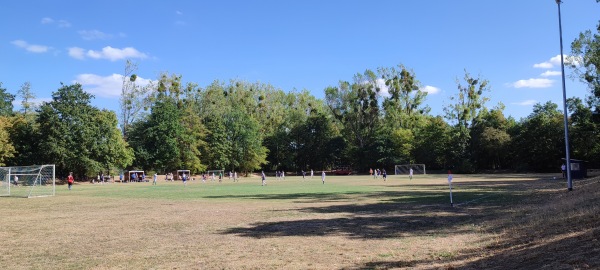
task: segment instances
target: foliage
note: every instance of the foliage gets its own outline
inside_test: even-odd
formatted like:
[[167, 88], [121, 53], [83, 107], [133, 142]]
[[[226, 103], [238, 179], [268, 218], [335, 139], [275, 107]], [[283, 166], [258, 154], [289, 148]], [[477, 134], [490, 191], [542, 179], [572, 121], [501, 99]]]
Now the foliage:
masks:
[[39, 149], [42, 162], [56, 164], [58, 175], [66, 175], [70, 170], [79, 178], [83, 178], [114, 166], [125, 165], [132, 160], [131, 152], [120, 136], [115, 135], [118, 130], [115, 113], [105, 111], [101, 111], [89, 104], [93, 96], [85, 92], [79, 83], [74, 85], [64, 85], [52, 94], [52, 101], [46, 103], [41, 106], [37, 122], [40, 131]]
[[590, 103], [596, 113], [600, 112], [600, 20], [594, 33], [590, 30], [580, 33], [577, 39], [572, 42], [572, 57], [567, 61], [574, 70], [576, 75], [578, 75], [581, 81], [587, 84], [592, 95], [590, 97]]
[[127, 60], [125, 66], [124, 74], [122, 76], [122, 86], [120, 100], [120, 123], [123, 134], [126, 137], [130, 125], [139, 119], [148, 108], [150, 101], [148, 96], [152, 89], [153, 85], [149, 85], [144, 87], [136, 84], [137, 76], [134, 72], [138, 69], [138, 65], [130, 60]]
[[15, 148], [13, 144], [10, 139], [9, 130], [12, 125], [12, 122], [10, 118], [5, 116], [0, 116], [0, 166], [4, 166], [6, 160], [14, 156], [15, 152]]
[[560, 165], [562, 156], [564, 158], [564, 134], [563, 115], [558, 109], [558, 105], [548, 101], [547, 103], [534, 105], [533, 112], [521, 123], [516, 127], [513, 135], [514, 141], [512, 147], [515, 154], [513, 168], [520, 169], [531, 170], [541, 172], [548, 172], [557, 171]]
[[349, 145], [351, 156], [359, 170], [366, 170], [371, 162], [369, 158], [361, 153], [362, 149], [365, 149], [374, 143], [376, 130], [380, 122], [381, 111], [379, 105], [378, 96], [380, 89], [377, 85], [377, 77], [372, 71], [368, 70], [361, 74], [356, 74], [353, 83], [345, 82], [340, 82], [337, 87], [329, 87], [325, 89], [325, 95], [326, 103], [335, 119], [340, 122], [343, 127], [342, 133], [347, 140]]
[[12, 115], [13, 111], [13, 107], [12, 102], [14, 101], [15, 97], [15, 96], [7, 92], [7, 89], [2, 87], [2, 82], [0, 82], [0, 116], [8, 116]]

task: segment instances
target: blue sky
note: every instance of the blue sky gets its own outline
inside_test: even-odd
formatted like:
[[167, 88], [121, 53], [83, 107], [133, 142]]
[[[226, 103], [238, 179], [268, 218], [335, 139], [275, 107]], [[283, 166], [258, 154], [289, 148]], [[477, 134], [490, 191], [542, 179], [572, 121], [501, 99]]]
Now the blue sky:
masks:
[[[489, 108], [500, 102], [506, 105], [505, 113], [519, 119], [531, 114], [533, 103], [551, 101], [563, 106], [559, 58], [558, 10], [554, 0], [520, 0], [486, 1], [481, 0], [329, 1], [115, 1], [111, 0], [65, 1], [5, 0], [0, 4], [3, 14], [0, 18], [0, 82], [14, 95], [24, 82], [30, 82], [38, 99], [46, 100], [64, 83], [81, 82], [85, 90], [94, 94], [93, 106], [118, 111], [121, 78], [127, 58], [138, 63], [137, 76], [143, 80], [154, 80], [162, 72], [181, 74], [185, 82], [194, 82], [203, 87], [215, 80], [238, 79], [268, 83], [286, 91], [306, 89], [319, 98], [323, 98], [325, 87], [337, 85], [340, 80], [351, 81], [354, 74], [380, 67], [391, 67], [403, 64], [414, 71], [424, 90], [429, 91], [426, 102], [432, 109], [432, 114], [441, 115], [449, 97], [457, 93], [456, 79], [462, 79], [465, 70], [490, 81]], [[565, 54], [570, 54], [570, 44], [580, 32], [595, 28], [600, 18], [600, 5], [594, 0], [565, 0], [562, 5], [563, 33]], [[589, 93], [584, 84], [567, 78], [567, 96], [584, 98]]]

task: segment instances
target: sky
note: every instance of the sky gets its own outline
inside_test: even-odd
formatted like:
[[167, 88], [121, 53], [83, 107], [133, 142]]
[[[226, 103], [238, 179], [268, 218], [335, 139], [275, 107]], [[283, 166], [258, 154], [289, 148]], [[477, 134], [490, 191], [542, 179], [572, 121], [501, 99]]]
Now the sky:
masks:
[[[302, 1], [261, 0], [253, 1], [183, 1], [98, 0], [82, 1], [56, 0], [41, 1], [25, 0], [4, 0], [0, 5], [3, 14], [0, 18], [0, 83], [14, 95], [26, 81], [39, 101], [48, 101], [61, 84], [81, 83], [85, 91], [94, 94], [92, 105], [118, 112], [121, 80], [127, 58], [138, 64], [137, 76], [140, 83], [156, 80], [163, 72], [182, 75], [183, 82], [193, 82], [204, 88], [216, 80], [227, 82], [232, 79], [267, 83], [285, 91], [309, 90], [315, 97], [323, 99], [325, 87], [338, 85], [339, 81], [352, 81], [355, 74], [381, 67], [389, 68], [403, 65], [413, 71], [423, 90], [429, 92], [426, 101], [433, 115], [443, 115], [443, 109], [457, 93], [457, 81], [461, 83], [466, 71], [489, 81], [490, 91], [486, 95], [491, 99], [486, 105], [491, 108], [502, 102], [506, 107], [504, 112], [518, 120], [531, 114], [534, 104], [552, 101], [562, 107], [558, 10], [555, 0], [513, 0], [493, 1], [471, 0], [390, 0], [358, 1], [354, 0]], [[583, 31], [595, 29], [600, 19], [600, 4], [593, 0], [565, 0], [561, 3], [564, 55], [569, 55], [571, 42]], [[590, 91], [579, 80], [570, 78], [573, 71], [566, 68], [566, 97], [586, 97]], [[16, 100], [15, 109], [20, 108], [20, 100]]]

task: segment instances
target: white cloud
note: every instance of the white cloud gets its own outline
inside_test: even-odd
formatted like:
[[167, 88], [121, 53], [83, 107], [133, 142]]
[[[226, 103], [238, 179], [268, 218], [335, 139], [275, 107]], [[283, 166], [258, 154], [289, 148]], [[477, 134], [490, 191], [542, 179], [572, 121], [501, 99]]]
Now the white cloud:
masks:
[[42, 45], [40, 45], [30, 44], [25, 41], [21, 40], [15, 40], [11, 42], [14, 45], [20, 48], [22, 48], [30, 52], [37, 53], [43, 53], [47, 52], [50, 48], [50, 47]]
[[548, 70], [541, 74], [541, 76], [546, 77], [555, 76], [559, 76], [561, 75], [561, 71], [552, 71]]
[[[81, 84], [87, 92], [98, 96], [111, 98], [114, 97], [119, 97], [121, 94], [122, 85], [123, 81], [123, 76], [119, 74], [114, 74], [104, 77], [99, 75], [91, 74], [79, 74], [73, 82]], [[141, 86], [145, 86], [153, 82], [148, 79], [137, 77], [136, 84]]]
[[442, 89], [432, 86], [427, 85], [418, 90], [425, 92], [427, 92], [429, 94], [436, 94], [440, 92], [441, 90]]
[[176, 11], [176, 14], [178, 15], [182, 15], [184, 14], [180, 11]]
[[57, 23], [58, 27], [62, 28], [66, 28], [71, 27], [71, 23], [66, 20], [61, 19], [61, 20], [56, 21], [55, 19], [48, 17], [43, 17], [41, 21], [42, 24], [52, 24]]
[[59, 20], [58, 22], [58, 26], [62, 28], [66, 28], [71, 27], [71, 25], [68, 21], [64, 20]]
[[[561, 60], [560, 55], [556, 55], [549, 60], [541, 63], [534, 64], [533, 67], [536, 68], [548, 69], [552, 68], [556, 66], [560, 66], [561, 62]], [[576, 65], [576, 66], [580, 65], [582, 61], [580, 57], [576, 56], [564, 55], [564, 61], [565, 65]]]
[[86, 57], [96, 59], [107, 59], [111, 61], [115, 61], [130, 58], [137, 58], [144, 59], [148, 57], [146, 54], [140, 52], [136, 49], [132, 47], [127, 47], [122, 49], [114, 48], [110, 46], [106, 46], [101, 51], [89, 50], [85, 53], [84, 49], [76, 47], [69, 48], [69, 55], [74, 58], [81, 60], [85, 59]]
[[552, 63], [548, 62], [544, 62], [542, 63], [534, 64], [533, 67], [536, 68], [549, 69], [554, 67]]
[[551, 87], [554, 81], [549, 79], [541, 78], [532, 78], [530, 79], [524, 80], [520, 80], [512, 84], [513, 87], [518, 88], [546, 88]]
[[113, 37], [113, 35], [109, 34], [107, 34], [98, 30], [80, 30], [82, 31], [78, 31], [79, 35], [85, 40], [105, 39], [109, 39]]
[[54, 22], [54, 20], [53, 19], [48, 17], [44, 17], [43, 19], [42, 17], [41, 23], [44, 24], [50, 24]]
[[84, 49], [77, 47], [70, 47], [72, 48], [68, 48], [68, 52], [69, 56], [73, 57], [73, 58], [81, 60], [85, 59], [85, 53]]
[[535, 104], [538, 103], [536, 100], [526, 100], [521, 102], [511, 103], [511, 104], [523, 106], [530, 106]]

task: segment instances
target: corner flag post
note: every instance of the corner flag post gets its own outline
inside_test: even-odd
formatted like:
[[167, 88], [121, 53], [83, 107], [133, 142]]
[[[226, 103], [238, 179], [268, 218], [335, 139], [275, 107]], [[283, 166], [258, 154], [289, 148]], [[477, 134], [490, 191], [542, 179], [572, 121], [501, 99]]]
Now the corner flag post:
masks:
[[448, 180], [450, 195], [450, 199], [451, 207], [453, 207], [452, 190], [452, 181], [453, 177], [451, 172], [449, 169], [448, 174]]

